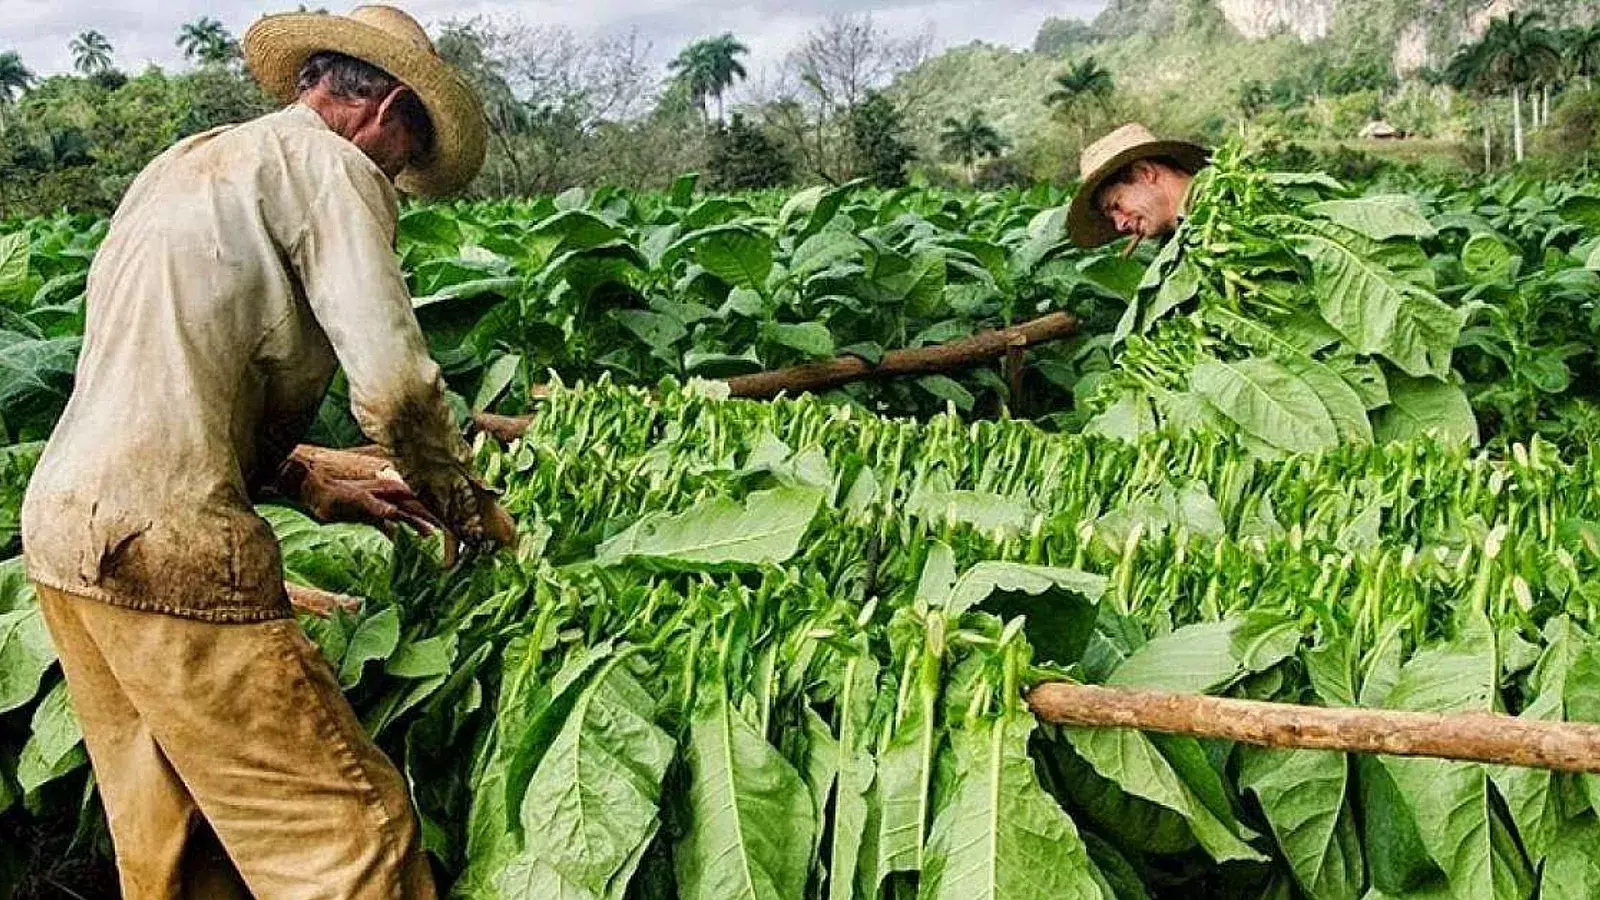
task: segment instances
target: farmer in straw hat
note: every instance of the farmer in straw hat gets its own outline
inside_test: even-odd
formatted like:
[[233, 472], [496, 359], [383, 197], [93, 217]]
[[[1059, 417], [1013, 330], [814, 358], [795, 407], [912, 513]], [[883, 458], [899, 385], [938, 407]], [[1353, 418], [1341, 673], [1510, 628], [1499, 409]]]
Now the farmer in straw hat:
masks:
[[1208, 151], [1193, 143], [1158, 139], [1144, 126], [1132, 122], [1122, 126], [1084, 149], [1080, 158], [1081, 184], [1069, 208], [1068, 231], [1073, 242], [1085, 248], [1102, 245], [1121, 235], [1132, 236], [1135, 244], [1144, 238], [1165, 235], [1177, 228], [1194, 173], [1206, 165]]
[[[397, 213], [395, 188], [428, 195], [452, 193], [472, 180], [484, 156], [485, 124], [480, 103], [411, 17], [393, 8], [369, 5], [344, 16], [305, 14], [270, 16], [253, 25], [243, 42], [244, 59], [266, 90], [289, 106], [280, 112], [185, 139], [153, 161], [129, 187], [88, 276], [86, 332], [74, 392], [28, 490], [23, 513], [25, 555], [87, 744], [117, 853], [123, 897], [431, 897], [433, 889], [404, 780], [362, 730], [329, 667], [291, 618], [277, 543], [251, 500], [274, 486], [320, 514], [440, 528], [472, 547], [511, 540], [510, 520], [473, 475], [393, 252]], [[348, 483], [294, 461], [289, 452], [314, 416], [337, 364], [348, 376], [351, 407], [363, 430], [389, 454], [399, 477]]]

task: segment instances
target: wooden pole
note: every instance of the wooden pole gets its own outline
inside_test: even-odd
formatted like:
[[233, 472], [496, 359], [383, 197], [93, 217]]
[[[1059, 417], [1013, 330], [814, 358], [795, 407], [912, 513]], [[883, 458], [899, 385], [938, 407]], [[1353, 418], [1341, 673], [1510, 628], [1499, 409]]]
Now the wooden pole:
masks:
[[[731, 398], [768, 399], [784, 393], [795, 394], [825, 390], [858, 380], [937, 373], [965, 368], [997, 358], [1021, 355], [1027, 347], [1068, 337], [1077, 331], [1079, 321], [1068, 313], [1056, 312], [1006, 328], [986, 331], [961, 339], [933, 346], [887, 351], [876, 366], [859, 357], [846, 356], [726, 379]], [[525, 431], [532, 418], [476, 412], [473, 417], [475, 427], [503, 441], [513, 441]]]
[[1078, 327], [1078, 320], [1068, 313], [1056, 312], [1008, 328], [985, 331], [966, 338], [928, 347], [887, 351], [876, 366], [859, 357], [849, 356], [731, 378], [727, 381], [732, 397], [766, 399], [785, 393], [792, 394], [830, 389], [850, 382], [870, 378], [886, 378], [942, 372], [963, 368], [1004, 356], [1015, 341], [1021, 340], [1024, 347], [1056, 340], [1072, 335]]
[[1269, 748], [1314, 749], [1413, 757], [1418, 756], [1600, 775], [1600, 725], [1541, 721], [1487, 713], [1441, 714], [1358, 708], [1329, 708], [1053, 682], [1040, 685], [1030, 692], [1028, 702], [1041, 721], [1067, 725], [1115, 727], [1230, 740]]

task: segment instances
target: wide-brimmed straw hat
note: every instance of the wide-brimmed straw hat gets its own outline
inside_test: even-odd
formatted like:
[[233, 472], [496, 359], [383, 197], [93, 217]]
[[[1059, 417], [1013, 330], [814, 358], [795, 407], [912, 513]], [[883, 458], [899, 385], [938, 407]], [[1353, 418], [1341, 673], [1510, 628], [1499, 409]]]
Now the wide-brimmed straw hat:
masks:
[[1085, 148], [1080, 155], [1081, 184], [1072, 201], [1067, 222], [1068, 234], [1075, 244], [1084, 247], [1099, 246], [1119, 236], [1116, 227], [1098, 208], [1094, 201], [1096, 192], [1105, 181], [1135, 161], [1142, 159], [1167, 158], [1174, 160], [1191, 173], [1205, 167], [1209, 154], [1205, 148], [1192, 142], [1158, 139], [1146, 126], [1129, 122]]
[[485, 156], [487, 127], [481, 101], [466, 80], [440, 56], [423, 28], [409, 14], [388, 5], [359, 6], [346, 16], [311, 13], [272, 14], [253, 23], [242, 41], [243, 60], [265, 91], [283, 103], [292, 102], [297, 93], [297, 78], [302, 65], [315, 53], [332, 51], [353, 57], [380, 68], [412, 89], [426, 108], [434, 129], [433, 153], [425, 164], [404, 170], [396, 180], [399, 187], [409, 193], [435, 196], [453, 193], [466, 186], [479, 172]]

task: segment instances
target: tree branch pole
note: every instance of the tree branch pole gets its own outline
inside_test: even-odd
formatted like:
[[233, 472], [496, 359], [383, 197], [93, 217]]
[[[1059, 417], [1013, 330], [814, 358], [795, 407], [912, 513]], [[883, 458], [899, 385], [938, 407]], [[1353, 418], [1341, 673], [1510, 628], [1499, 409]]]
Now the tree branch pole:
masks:
[[[1011, 327], [986, 331], [961, 339], [933, 346], [887, 351], [876, 365], [852, 355], [726, 379], [731, 397], [748, 399], [769, 399], [784, 393], [795, 394], [825, 390], [855, 381], [937, 373], [966, 368], [998, 358], [1019, 355], [1027, 347], [1065, 338], [1075, 333], [1080, 322], [1069, 313], [1055, 312]], [[526, 430], [530, 418], [481, 413], [474, 414], [475, 427], [504, 441], [514, 440]]]
[[943, 372], [967, 367], [1005, 356], [1009, 348], [1019, 339], [1025, 347], [1069, 337], [1078, 328], [1078, 320], [1068, 313], [1056, 312], [1008, 328], [985, 331], [969, 337], [933, 346], [887, 351], [876, 366], [859, 357], [849, 356], [731, 378], [727, 381], [732, 397], [766, 399], [782, 393], [798, 393], [830, 389], [850, 382], [872, 378], [887, 378]]
[[1270, 748], [1313, 749], [1413, 757], [1427, 757], [1600, 775], [1600, 724], [1537, 721], [1489, 713], [1439, 714], [1377, 709], [1331, 708], [1053, 682], [1039, 685], [1029, 693], [1028, 702], [1040, 720], [1063, 725], [1126, 728], [1207, 738], [1218, 738]]

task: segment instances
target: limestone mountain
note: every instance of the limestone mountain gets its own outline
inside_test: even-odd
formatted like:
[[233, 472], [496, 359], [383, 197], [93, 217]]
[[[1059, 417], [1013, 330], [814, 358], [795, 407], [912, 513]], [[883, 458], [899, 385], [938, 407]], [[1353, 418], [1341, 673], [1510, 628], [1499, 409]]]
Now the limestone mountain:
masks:
[[1596, 0], [1112, 0], [1086, 30], [1104, 38], [1120, 38], [1137, 34], [1162, 35], [1210, 24], [1218, 18], [1240, 37], [1255, 41], [1285, 34], [1304, 42], [1329, 40], [1341, 45], [1386, 54], [1398, 74], [1407, 74], [1425, 66], [1440, 66], [1458, 44], [1481, 37], [1490, 20], [1512, 11], [1544, 13], [1556, 25], [1592, 21], [1600, 10]]

